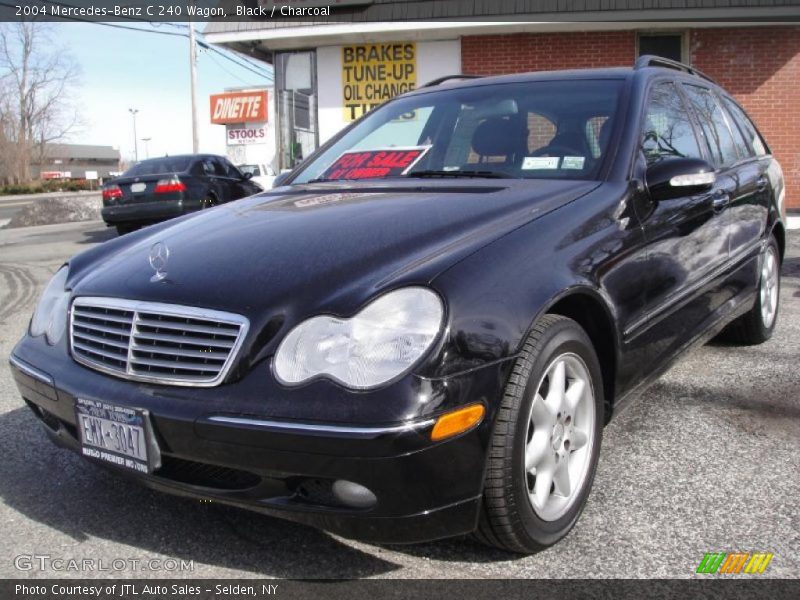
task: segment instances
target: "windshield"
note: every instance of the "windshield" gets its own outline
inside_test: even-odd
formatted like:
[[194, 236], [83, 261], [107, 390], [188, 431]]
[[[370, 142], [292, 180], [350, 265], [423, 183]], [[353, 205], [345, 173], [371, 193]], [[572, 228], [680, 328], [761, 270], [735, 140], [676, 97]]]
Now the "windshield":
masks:
[[187, 171], [191, 162], [191, 158], [187, 157], [163, 157], [165, 158], [149, 159], [136, 164], [123, 174], [123, 177], [136, 176], [152, 175], [174, 173], [181, 173]]
[[491, 85], [445, 90], [397, 99], [369, 113], [339, 140], [309, 163], [291, 183], [405, 177], [564, 178], [573, 179], [596, 179], [605, 156], [623, 80], [589, 80], [538, 81]]

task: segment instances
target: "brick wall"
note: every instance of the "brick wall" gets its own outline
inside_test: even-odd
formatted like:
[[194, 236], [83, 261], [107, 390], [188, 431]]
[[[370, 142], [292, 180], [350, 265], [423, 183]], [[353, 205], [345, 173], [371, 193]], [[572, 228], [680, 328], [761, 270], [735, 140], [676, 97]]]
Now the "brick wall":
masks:
[[[787, 207], [800, 208], [800, 27], [727, 28], [691, 30], [689, 37], [692, 63], [712, 77], [737, 98], [756, 122], [783, 168], [787, 183]], [[636, 33], [631, 31], [589, 32], [466, 36], [462, 38], [462, 72], [470, 74], [497, 74], [529, 71], [612, 66], [631, 66], [635, 60]]]
[[466, 36], [462, 38], [462, 73], [483, 75], [531, 71], [614, 66], [631, 66], [635, 58], [635, 32], [591, 32]]

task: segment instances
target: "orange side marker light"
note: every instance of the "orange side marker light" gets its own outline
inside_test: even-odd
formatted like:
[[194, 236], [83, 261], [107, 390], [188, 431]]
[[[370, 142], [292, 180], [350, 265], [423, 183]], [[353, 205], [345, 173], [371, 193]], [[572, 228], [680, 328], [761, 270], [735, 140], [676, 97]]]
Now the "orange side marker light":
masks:
[[482, 421], [485, 414], [485, 407], [480, 404], [473, 404], [442, 415], [438, 418], [431, 433], [431, 441], [439, 441], [460, 434], [472, 428]]

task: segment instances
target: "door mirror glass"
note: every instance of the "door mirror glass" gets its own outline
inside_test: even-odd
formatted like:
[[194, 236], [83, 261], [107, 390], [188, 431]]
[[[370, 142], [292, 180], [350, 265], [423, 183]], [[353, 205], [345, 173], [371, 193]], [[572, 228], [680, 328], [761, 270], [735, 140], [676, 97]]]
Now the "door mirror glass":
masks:
[[655, 200], [662, 200], [690, 195], [711, 189], [716, 179], [714, 168], [707, 162], [701, 159], [693, 158], [672, 158], [659, 161], [648, 167], [646, 174], [646, 182], [651, 197]]

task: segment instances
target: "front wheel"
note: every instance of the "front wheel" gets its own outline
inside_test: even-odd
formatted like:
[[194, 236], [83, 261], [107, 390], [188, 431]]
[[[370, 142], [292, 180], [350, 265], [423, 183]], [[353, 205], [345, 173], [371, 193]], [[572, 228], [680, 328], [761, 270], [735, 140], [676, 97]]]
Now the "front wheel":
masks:
[[595, 473], [601, 442], [604, 406], [602, 376], [596, 353], [585, 331], [573, 320], [557, 315], [546, 315], [535, 326], [514, 366], [495, 421], [489, 451], [480, 522], [476, 535], [480, 541], [512, 552], [531, 553], [553, 544], [565, 536], [575, 524], [587, 500]]

